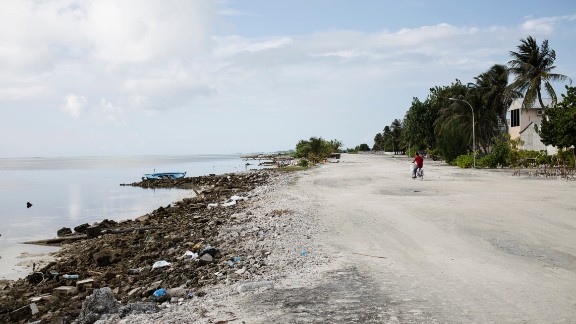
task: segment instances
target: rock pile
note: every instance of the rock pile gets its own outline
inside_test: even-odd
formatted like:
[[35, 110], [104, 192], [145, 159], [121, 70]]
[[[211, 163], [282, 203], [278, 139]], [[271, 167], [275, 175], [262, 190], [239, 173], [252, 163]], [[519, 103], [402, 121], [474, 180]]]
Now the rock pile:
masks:
[[[252, 212], [248, 209], [255, 194], [254, 189], [265, 184], [278, 176], [274, 170], [261, 170], [243, 173], [161, 180], [146, 180], [128, 185], [146, 188], [190, 188], [197, 192], [197, 196], [184, 199], [172, 205], [161, 207], [137, 219], [120, 222], [105, 220], [97, 224], [83, 224], [75, 227], [73, 235], [84, 234], [85, 238], [63, 246], [55, 261], [32, 273], [24, 279], [0, 283], [0, 322], [23, 322], [39, 321], [46, 323], [90, 322], [92, 317], [82, 305], [88, 303], [87, 297], [110, 292], [122, 305], [132, 305], [121, 308], [124, 315], [141, 308], [142, 303], [165, 302], [180, 303], [187, 299], [203, 295], [213, 284], [239, 281], [246, 273], [257, 274], [265, 269], [270, 251], [256, 244], [244, 245], [244, 240], [257, 241], [267, 235], [267, 230], [253, 227], [247, 229], [241, 225], [249, 220]], [[60, 229], [58, 236], [70, 235], [71, 230]], [[145, 303], [148, 312], [155, 308]]]

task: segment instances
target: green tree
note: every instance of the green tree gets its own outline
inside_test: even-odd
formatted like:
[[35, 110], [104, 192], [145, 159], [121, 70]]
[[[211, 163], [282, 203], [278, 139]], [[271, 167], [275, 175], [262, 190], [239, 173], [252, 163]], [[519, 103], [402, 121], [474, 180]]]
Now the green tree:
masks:
[[342, 142], [337, 140], [327, 141], [319, 137], [311, 137], [308, 141], [304, 140], [299, 141], [296, 146], [296, 157], [301, 158], [305, 158], [309, 160], [315, 164], [324, 160], [329, 157], [331, 153], [338, 152]]
[[441, 106], [435, 124], [435, 133], [439, 138], [449, 125], [460, 125], [463, 132], [456, 133], [465, 136], [470, 152], [474, 146], [479, 151], [488, 152], [491, 146], [492, 138], [502, 133], [501, 128], [505, 117], [502, 99], [505, 83], [499, 80], [500, 73], [505, 73], [501, 66], [491, 68], [491, 69], [475, 78], [476, 82], [464, 85], [458, 80], [449, 87], [437, 88], [436, 104]]
[[[438, 116], [434, 124], [435, 132], [439, 142], [438, 145], [443, 154], [444, 158], [448, 161], [449, 157], [446, 156], [446, 150], [448, 146], [454, 149], [450, 149], [460, 154], [466, 153], [466, 149], [462, 150], [459, 144], [465, 143], [470, 151], [472, 150], [473, 137], [472, 134], [472, 113], [470, 108], [467, 104], [460, 101], [450, 101], [449, 98], [461, 98], [474, 106], [476, 99], [468, 96], [470, 90], [469, 86], [462, 85], [460, 81], [456, 80], [451, 86], [442, 88], [436, 88], [436, 105], [441, 107], [439, 111]], [[463, 138], [454, 138], [454, 136], [460, 136]], [[457, 126], [458, 130], [451, 130]], [[442, 138], [442, 145], [439, 143]]]
[[[546, 110], [540, 126], [537, 130], [541, 138], [542, 143], [562, 148], [576, 147], [576, 87], [565, 86], [567, 93], [566, 95], [562, 95], [563, 100], [551, 108]], [[573, 148], [573, 153], [576, 159], [576, 153]]]
[[551, 72], [557, 67], [553, 64], [556, 58], [556, 52], [548, 47], [548, 40], [544, 40], [539, 47], [537, 42], [531, 35], [525, 39], [521, 39], [517, 52], [511, 51], [510, 54], [513, 59], [509, 61], [510, 71], [515, 76], [515, 80], [510, 84], [510, 88], [518, 91], [524, 94], [523, 108], [528, 108], [532, 107], [537, 99], [543, 109], [547, 107], [542, 100], [542, 90], [551, 98], [551, 105], [557, 104], [557, 99], [556, 94], [550, 82], [563, 81], [569, 81], [571, 84], [571, 79], [564, 75]]
[[383, 138], [384, 150], [387, 152], [392, 152], [394, 149], [393, 142], [393, 138], [392, 131], [390, 127], [391, 126], [385, 126], [383, 130], [382, 137]]
[[468, 131], [457, 120], [451, 121], [453, 122], [443, 124], [443, 131], [441, 131], [438, 140], [438, 146], [441, 152], [444, 159], [447, 163], [450, 163], [459, 156], [465, 154], [467, 150], [468, 146], [467, 135], [464, 134]]
[[514, 99], [519, 98], [521, 95], [515, 90], [508, 87], [509, 73], [508, 69], [505, 65], [496, 64], [487, 71], [475, 77], [476, 83], [476, 88], [479, 93], [481, 104], [486, 109], [495, 113], [498, 123], [497, 127], [503, 130], [503, 134], [508, 134], [508, 124], [506, 118], [507, 111]]
[[359, 151], [370, 151], [370, 147], [367, 144], [363, 143], [356, 147], [356, 150]]
[[335, 140], [330, 140], [328, 143], [328, 145], [331, 150], [330, 154], [333, 153], [339, 152], [341, 147], [343, 143], [341, 141], [337, 140], [333, 139]]
[[403, 129], [402, 122], [398, 119], [394, 119], [390, 127], [391, 131], [393, 148], [394, 154], [398, 154], [404, 150], [401, 145], [402, 135], [402, 127]]
[[437, 117], [438, 111], [431, 105], [429, 100], [422, 102], [417, 98], [413, 98], [412, 104], [407, 112], [403, 122], [405, 135], [412, 147], [417, 147], [417, 149], [426, 149], [430, 147], [435, 147], [436, 143], [436, 137], [434, 133], [434, 122]]
[[384, 138], [382, 133], [377, 133], [374, 138], [374, 146], [373, 144], [372, 150], [377, 151], [381, 151], [385, 150], [384, 142]]

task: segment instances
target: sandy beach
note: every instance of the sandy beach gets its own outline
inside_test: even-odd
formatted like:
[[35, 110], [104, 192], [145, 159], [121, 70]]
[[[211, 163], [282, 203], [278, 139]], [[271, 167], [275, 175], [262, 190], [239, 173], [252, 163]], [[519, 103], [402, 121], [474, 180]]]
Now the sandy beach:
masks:
[[215, 288], [212, 295], [150, 317], [144, 316], [123, 319], [124, 323], [189, 320], [195, 322], [226, 321], [230, 323], [298, 323], [319, 322], [342, 323], [502, 323], [518, 322], [533, 323], [571, 322], [576, 316], [576, 234], [576, 201], [574, 197], [576, 182], [513, 175], [511, 170], [465, 170], [426, 160], [424, 181], [410, 180], [410, 158], [373, 155], [344, 155], [339, 163], [332, 163], [295, 175], [288, 185], [279, 186], [260, 202], [267, 208], [291, 208], [294, 217], [284, 234], [276, 237], [277, 246], [285, 248], [302, 244], [302, 238], [309, 237], [307, 257], [299, 257], [295, 248], [289, 253], [272, 252], [271, 257], [281, 261], [273, 268], [274, 289], [263, 289], [237, 294], [237, 284]]
[[[169, 322], [192, 323], [352, 323], [507, 323], [511, 322], [544, 323], [571, 322], [576, 316], [576, 234], [576, 218], [575, 181], [513, 175], [513, 170], [471, 170], [448, 166], [442, 162], [425, 161], [425, 177], [422, 181], [410, 179], [410, 158], [368, 154], [352, 155], [344, 154], [338, 163], [327, 163], [306, 171], [284, 174], [276, 177], [274, 182], [254, 189], [250, 195], [250, 208], [233, 215], [238, 224], [229, 224], [220, 229], [218, 239], [224, 241], [231, 237], [242, 238], [243, 247], [237, 247], [247, 264], [242, 268], [202, 275], [216, 284], [205, 286], [204, 296], [174, 303], [162, 303], [158, 313], [123, 316], [116, 314], [102, 317], [104, 323], [146, 323]], [[248, 261], [261, 253], [265, 258], [257, 262]]]

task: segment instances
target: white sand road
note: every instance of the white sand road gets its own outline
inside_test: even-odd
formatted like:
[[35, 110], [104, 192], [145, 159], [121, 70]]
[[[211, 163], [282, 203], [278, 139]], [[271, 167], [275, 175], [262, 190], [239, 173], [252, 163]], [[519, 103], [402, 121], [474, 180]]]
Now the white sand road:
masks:
[[410, 179], [410, 158], [376, 155], [344, 155], [339, 163], [326, 165], [301, 177], [290, 191], [316, 203], [319, 223], [327, 227], [326, 235], [317, 238], [341, 256], [323, 271], [323, 280], [287, 289], [278, 289], [255, 296], [244, 302], [246, 322], [406, 323], [576, 323], [576, 182], [513, 176], [511, 170], [466, 170], [427, 160], [425, 164], [425, 177], [423, 181]]
[[329, 226], [328, 241], [345, 254], [361, 275], [369, 278], [386, 301], [382, 306], [382, 321], [417, 322], [488, 323], [518, 322], [537, 323], [576, 323], [576, 182], [513, 176], [510, 170], [500, 171], [466, 170], [427, 160], [425, 164], [425, 177], [423, 181], [409, 179], [410, 159], [375, 155], [344, 155], [340, 163], [330, 165], [299, 180], [297, 191], [315, 197], [321, 203], [320, 220]]
[[[183, 318], [203, 307], [209, 312], [193, 322], [250, 323], [576, 323], [576, 181], [542, 179], [525, 176], [513, 176], [510, 170], [467, 170], [449, 166], [441, 162], [425, 161], [425, 177], [423, 181], [410, 179], [410, 158], [385, 155], [344, 155], [338, 163], [330, 163], [298, 175], [295, 180], [264, 200], [270, 209], [294, 209], [296, 229], [290, 233], [291, 226], [282, 227], [288, 236], [274, 236], [276, 247], [270, 256], [271, 274], [276, 273], [274, 289], [213, 297], [154, 318], [148, 321], [187, 322]], [[302, 245], [306, 241], [311, 255], [301, 258], [289, 247]], [[143, 323], [143, 317], [135, 317], [130, 323]], [[263, 215], [267, 212], [261, 208], [254, 211], [254, 215]]]

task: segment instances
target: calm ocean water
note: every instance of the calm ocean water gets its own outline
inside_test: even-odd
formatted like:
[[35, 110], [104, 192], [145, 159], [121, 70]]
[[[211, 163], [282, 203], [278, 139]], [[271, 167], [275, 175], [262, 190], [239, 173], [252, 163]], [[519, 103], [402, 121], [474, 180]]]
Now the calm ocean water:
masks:
[[[246, 162], [241, 160], [240, 155], [195, 155], [188, 156], [92, 157], [50, 158], [20, 158], [0, 159], [0, 277], [13, 279], [21, 275], [23, 268], [15, 265], [30, 258], [24, 258], [26, 253], [37, 254], [56, 250], [52, 248], [21, 244], [21, 242], [55, 237], [57, 230], [63, 227], [73, 227], [85, 223], [93, 223], [106, 219], [117, 220], [134, 219], [155, 209], [193, 195], [190, 190], [164, 189], [146, 189], [119, 185], [140, 181], [143, 173], [187, 171], [187, 176], [194, 176], [244, 171]], [[27, 208], [27, 202], [32, 203], [32, 207]]]

